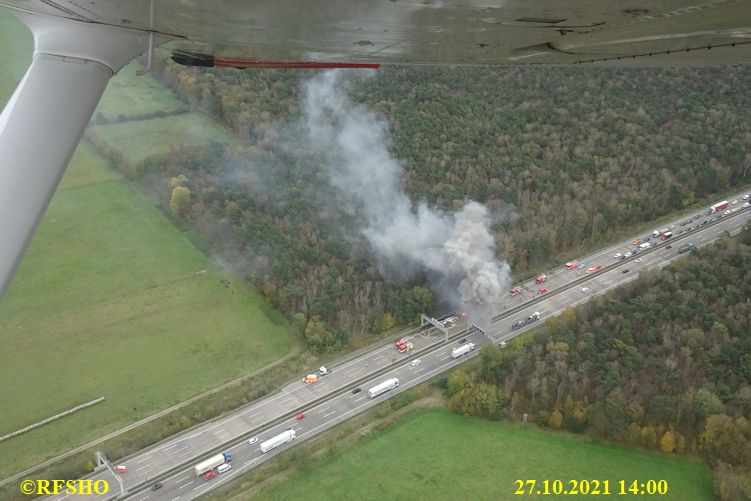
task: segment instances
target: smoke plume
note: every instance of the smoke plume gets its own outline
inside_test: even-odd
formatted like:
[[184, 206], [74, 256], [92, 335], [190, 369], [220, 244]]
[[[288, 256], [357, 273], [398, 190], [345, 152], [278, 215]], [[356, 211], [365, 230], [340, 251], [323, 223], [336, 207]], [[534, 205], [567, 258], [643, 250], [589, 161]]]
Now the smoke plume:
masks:
[[431, 280], [431, 287], [446, 301], [469, 310], [474, 320], [487, 324], [502, 292], [510, 283], [508, 263], [496, 260], [494, 253], [494, 240], [488, 229], [489, 219], [487, 209], [479, 203], [470, 201], [459, 211], [453, 214], [439, 212], [420, 202], [415, 208], [401, 186], [402, 166], [389, 152], [390, 138], [386, 122], [362, 105], [352, 102], [347, 93], [352, 82], [341, 72], [333, 71], [321, 74], [307, 83], [304, 90], [304, 120], [311, 146], [322, 154], [330, 183], [340, 191], [347, 211], [362, 216], [365, 224], [362, 232], [383, 265], [404, 275], [424, 271]]

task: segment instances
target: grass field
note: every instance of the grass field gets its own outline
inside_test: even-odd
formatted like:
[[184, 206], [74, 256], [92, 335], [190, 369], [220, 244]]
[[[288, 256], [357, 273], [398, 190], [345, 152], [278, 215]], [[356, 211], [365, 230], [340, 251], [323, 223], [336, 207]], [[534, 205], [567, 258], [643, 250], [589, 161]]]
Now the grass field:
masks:
[[200, 113], [193, 112], [134, 122], [115, 123], [90, 127], [90, 133], [102, 140], [110, 147], [119, 152], [133, 167], [149, 156], [166, 154], [173, 147], [183, 144], [203, 144], [212, 140], [228, 144], [232, 142], [231, 136], [211, 119]]
[[112, 79], [104, 93], [95, 113], [100, 113], [109, 120], [117, 119], [120, 114], [127, 117], [152, 113], [159, 111], [168, 113], [187, 106], [177, 98], [172, 91], [161, 84], [149, 74], [142, 76], [137, 76], [135, 72], [143, 67], [139, 63], [133, 62], [124, 68]]
[[[282, 357], [295, 343], [285, 319], [269, 308], [261, 296], [245, 283], [216, 269], [163, 214], [83, 141], [75, 154], [5, 297], [0, 302], [0, 366], [5, 377], [0, 378], [0, 435], [102, 395], [106, 402], [0, 444], [0, 478], [108, 432]], [[4, 104], [28, 63], [32, 40], [23, 26], [4, 10], [0, 10], [0, 39], [10, 57], [0, 62], [0, 106]], [[144, 126], [150, 133], [175, 124], [158, 120], [127, 123], [134, 132]], [[148, 101], [155, 109], [162, 100], [166, 112], [176, 103], [156, 91]], [[210, 129], [202, 115], [193, 123], [183, 114], [182, 127], [198, 130]], [[132, 101], [142, 94], [132, 94], [126, 108], [137, 107]], [[184, 129], [169, 132], [175, 137], [185, 137]], [[138, 151], [138, 139], [127, 146]], [[124, 133], [126, 124], [118, 124], [118, 131]], [[162, 143], [168, 143], [167, 134], [160, 135]]]
[[334, 458], [323, 460], [309, 470], [295, 474], [283, 483], [254, 498], [266, 500], [329, 500], [333, 499], [388, 500], [457, 500], [550, 499], [556, 496], [532, 495], [515, 496], [516, 480], [593, 479], [610, 480], [610, 498], [617, 496], [618, 480], [668, 480], [668, 495], [658, 498], [684, 501], [713, 499], [712, 476], [707, 467], [692, 460], [611, 446], [559, 433], [547, 432], [533, 426], [522, 426], [461, 417], [444, 410], [428, 410], [415, 413]]

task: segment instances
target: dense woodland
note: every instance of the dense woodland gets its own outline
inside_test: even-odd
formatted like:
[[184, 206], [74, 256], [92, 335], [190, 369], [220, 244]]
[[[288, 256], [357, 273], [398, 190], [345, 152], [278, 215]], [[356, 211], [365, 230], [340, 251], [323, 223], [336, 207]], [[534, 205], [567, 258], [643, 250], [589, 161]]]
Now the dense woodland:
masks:
[[[353, 85], [353, 97], [378, 112], [390, 124], [393, 154], [403, 162], [405, 188], [414, 201], [427, 200], [433, 207], [449, 212], [471, 198], [487, 205], [493, 214], [497, 254], [508, 260], [517, 276], [532, 273], [611, 239], [630, 228], [735, 186], [751, 182], [751, 98], [746, 84], [751, 78], [749, 66], [688, 70], [631, 70], [516, 68], [387, 67]], [[186, 68], [162, 61], [155, 71], [182, 98], [231, 128], [240, 145], [178, 148], [165, 158], [150, 158], [134, 169], [167, 207], [191, 224], [222, 258], [250, 277], [276, 306], [305, 326], [316, 318], [309, 341], [319, 349], [336, 348], [345, 342], [348, 334], [356, 336], [414, 320], [419, 312], [442, 308], [425, 287], [424, 277], [395, 280], [380, 271], [356, 229], [356, 217], [336, 208], [336, 193], [328, 186], [318, 157], [297, 144], [293, 125], [300, 116], [301, 83], [315, 74], [308, 71], [238, 71]]]
[[664, 270], [644, 272], [635, 283], [595, 299], [546, 322], [531, 337], [502, 350], [496, 346], [483, 347], [480, 368], [474, 372], [456, 371], [447, 379], [451, 408], [461, 414], [520, 420], [525, 415], [542, 426], [561, 429], [671, 453], [692, 453], [702, 455], [715, 469], [717, 494], [720, 499], [751, 500], [751, 226], [738, 238], [727, 237], [676, 262]]

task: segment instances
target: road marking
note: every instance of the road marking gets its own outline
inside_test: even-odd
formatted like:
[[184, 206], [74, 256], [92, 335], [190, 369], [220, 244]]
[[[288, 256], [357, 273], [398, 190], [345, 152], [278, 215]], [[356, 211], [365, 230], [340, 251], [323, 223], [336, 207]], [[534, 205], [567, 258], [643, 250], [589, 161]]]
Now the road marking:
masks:
[[178, 485], [178, 489], [182, 489], [189, 486], [193, 485], [193, 481], [191, 479], [191, 481], [179, 486]]
[[173, 450], [173, 454], [177, 454], [184, 450], [188, 449], [190, 447], [187, 445], [181, 448]]
[[147, 496], [142, 498], [138, 501], [145, 501], [150, 498], [149, 497], [149, 496]]
[[357, 399], [354, 400], [355, 403], [360, 401], [364, 399], [366, 397], [362, 396], [364, 397], [361, 397]]
[[149, 468], [152, 466], [150, 465], [147, 465], [143, 466], [134, 470], [135, 472], [136, 470], [136, 472], [144, 469]]
[[442, 362], [451, 358], [450, 354], [449, 356], [448, 356], [444, 358], [440, 358], [442, 359], [438, 360]]
[[424, 367], [422, 368], [417, 369], [413, 372], [418, 373], [424, 370]]
[[350, 374], [348, 373], [352, 372], [357, 369], [357, 366], [352, 367], [352, 368], [345, 371], [342, 371], [343, 374]]
[[328, 413], [323, 415], [322, 417], [324, 417], [324, 418], [332, 414], [335, 414], [336, 412], [336, 410], [332, 410], [332, 411]]
[[[261, 412], [256, 412], [252, 414], [246, 417], [250, 418], [253, 418], [261, 414]], [[256, 409], [252, 409], [245, 413], [242, 413], [242, 415], [245, 415], [251, 412]]]
[[[148, 456], [148, 457], [142, 459], [138, 461], [137, 462], [137, 463], [141, 463], [150, 459], [151, 459], [152, 456]], [[174, 444], [177, 445], [179, 444]]]
[[327, 407], [327, 408], [319, 410], [319, 413], [324, 413], [326, 411], [330, 410], [330, 407]]

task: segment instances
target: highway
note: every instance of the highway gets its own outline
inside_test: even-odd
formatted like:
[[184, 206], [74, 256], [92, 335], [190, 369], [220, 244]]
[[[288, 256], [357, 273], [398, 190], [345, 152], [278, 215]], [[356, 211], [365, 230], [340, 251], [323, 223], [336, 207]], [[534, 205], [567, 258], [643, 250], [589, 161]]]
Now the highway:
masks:
[[[737, 212], [720, 218], [690, 215], [663, 226], [675, 225], [673, 232], [684, 231], [665, 242], [658, 241], [654, 247], [620, 261], [612, 257], [617, 252], [625, 253], [634, 250], [633, 240], [644, 236], [636, 236], [577, 260], [589, 267], [601, 263], [603, 268], [589, 275], [580, 269], [569, 270], [563, 265], [551, 271], [543, 285], [548, 288], [548, 293], [539, 295], [534, 279], [519, 285], [524, 292], [515, 296], [508, 295], [500, 303], [494, 322], [486, 328], [487, 336], [477, 331], [469, 333], [462, 324], [449, 329], [453, 340], [446, 346], [444, 335], [433, 329], [417, 332], [410, 338], [415, 347], [411, 354], [400, 354], [390, 345], [382, 346], [346, 362], [328, 367], [334, 371], [312, 384], [301, 383], [306, 368], [300, 370], [300, 379], [287, 385], [278, 392], [240, 408], [230, 414], [199, 425], [120, 461], [130, 469], [120, 476], [128, 493], [127, 500], [192, 499], [285, 450], [379, 403], [387, 398], [412, 387], [477, 355], [483, 344], [506, 342], [539, 325], [547, 318], [636, 278], [641, 270], [664, 266], [681, 255], [677, 249], [690, 242], [700, 247], [716, 239], [725, 231], [735, 234], [749, 221], [749, 210], [740, 206]], [[211, 455], [230, 449], [234, 456], [231, 470], [208, 481], [194, 475], [193, 465]], [[260, 453], [259, 443], [291, 427], [297, 431], [297, 440], [265, 454]], [[104, 496], [86, 496], [87, 499], [109, 499], [119, 494], [119, 486], [114, 473], [107, 469], [102, 469], [85, 478], [96, 480], [103, 479], [109, 481], [110, 491]], [[400, 387], [373, 399], [368, 398], [366, 389], [390, 377], [399, 377]], [[451, 359], [450, 350], [458, 346], [457, 337], [476, 344], [479, 349], [455, 360]], [[536, 310], [541, 313], [541, 319], [512, 332], [511, 325], [516, 320], [525, 318]], [[260, 440], [250, 446], [246, 440], [255, 435]], [[153, 492], [150, 487], [158, 481], [163, 487]], [[294, 415], [303, 411], [306, 417], [298, 422]], [[420, 364], [414, 367], [408, 361], [420, 358]], [[359, 394], [350, 392], [356, 386], [363, 388]], [[65, 500], [68, 496], [60, 495], [49, 498]]]

